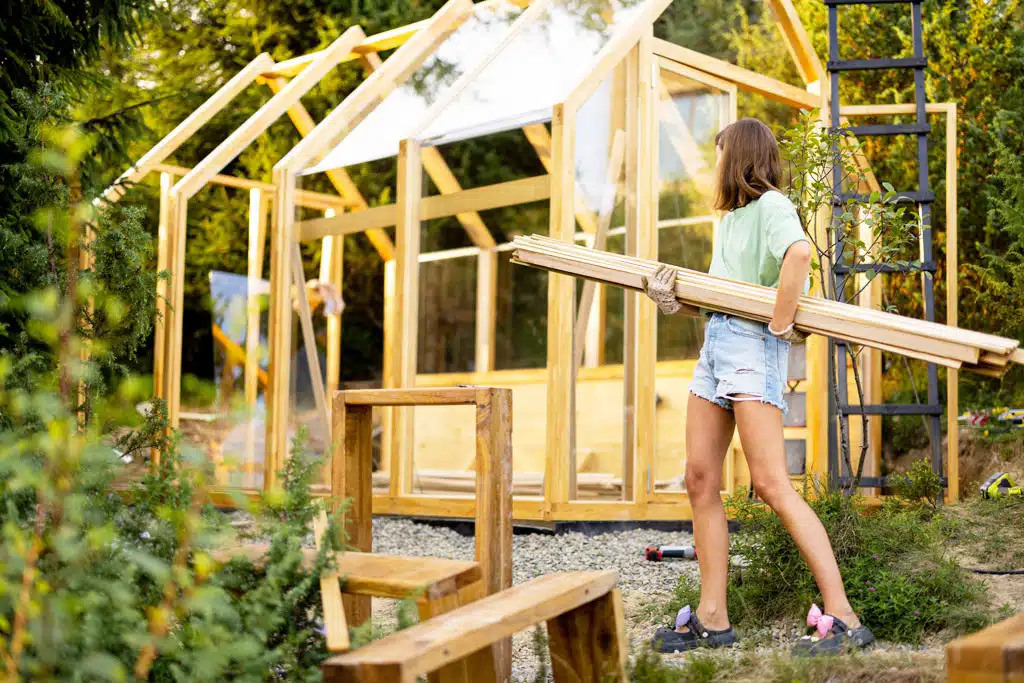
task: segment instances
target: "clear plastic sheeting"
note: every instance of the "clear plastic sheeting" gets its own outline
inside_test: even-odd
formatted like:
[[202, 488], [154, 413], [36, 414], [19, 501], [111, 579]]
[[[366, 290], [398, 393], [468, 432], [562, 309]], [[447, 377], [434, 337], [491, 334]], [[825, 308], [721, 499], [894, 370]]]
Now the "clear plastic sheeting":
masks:
[[630, 27], [648, 4], [648, 0], [614, 0], [610, 3], [581, 0], [554, 0], [550, 7], [519, 32], [509, 43], [422, 134], [424, 144], [443, 144], [551, 120], [553, 106], [564, 101], [592, 70], [600, 50]]
[[423, 115], [444, 91], [469, 70], [491, 49], [496, 45], [523, 10], [510, 2], [495, 5], [477, 6], [473, 14], [456, 29], [403, 85], [392, 92], [319, 163], [304, 172], [310, 174], [396, 156], [400, 141], [408, 137]]

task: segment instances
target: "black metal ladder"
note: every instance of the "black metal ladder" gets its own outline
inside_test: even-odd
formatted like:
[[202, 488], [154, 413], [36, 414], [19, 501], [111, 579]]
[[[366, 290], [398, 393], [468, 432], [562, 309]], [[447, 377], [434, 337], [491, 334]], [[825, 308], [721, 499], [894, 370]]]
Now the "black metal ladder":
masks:
[[[888, 264], [843, 263], [841, 236], [836, 234], [836, 255], [832, 271], [838, 296], [841, 301], [848, 278], [858, 272], [894, 273], [921, 272], [925, 320], [935, 322], [934, 274], [936, 269], [933, 253], [931, 211], [934, 195], [930, 188], [928, 174], [928, 135], [930, 131], [926, 113], [925, 72], [927, 65], [923, 43], [922, 0], [824, 0], [829, 13], [829, 60], [827, 64], [831, 86], [830, 119], [832, 127], [839, 127], [840, 113], [839, 85], [841, 73], [857, 70], [888, 69], [914, 69], [915, 122], [907, 124], [883, 124], [850, 126], [844, 130], [859, 136], [893, 135], [915, 135], [917, 140], [918, 188], [916, 192], [898, 192], [901, 200], [917, 204], [921, 222], [920, 263]], [[847, 353], [846, 344], [840, 341], [829, 340], [829, 378], [838, 376], [839, 403], [829, 391], [829, 441], [828, 474], [832, 486], [847, 488], [855, 484], [855, 473], [850, 470], [851, 463], [840, 457], [839, 420], [848, 435], [850, 415], [925, 415], [929, 433], [932, 467], [946, 487], [941, 450], [941, 419], [944, 409], [939, 398], [937, 365], [927, 364], [927, 403], [854, 405], [848, 403]], [[875, 4], [912, 5], [913, 57], [840, 60], [838, 34], [839, 5]], [[834, 210], [841, 210], [842, 204], [860, 195], [844, 192], [841, 186], [842, 170], [837, 164], [833, 171]], [[860, 477], [858, 487], [886, 487], [885, 477]]]

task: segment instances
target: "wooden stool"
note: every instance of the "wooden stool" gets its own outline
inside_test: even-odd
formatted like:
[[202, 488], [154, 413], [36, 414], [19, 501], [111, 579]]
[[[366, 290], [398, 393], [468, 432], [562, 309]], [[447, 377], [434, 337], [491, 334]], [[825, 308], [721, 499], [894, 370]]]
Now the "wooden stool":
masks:
[[[512, 464], [511, 441], [511, 390], [486, 387], [452, 387], [448, 388], [360, 390], [338, 391], [333, 398], [332, 422], [331, 493], [337, 502], [349, 499], [343, 522], [351, 546], [357, 551], [372, 552], [372, 408], [442, 405], [471, 405], [476, 407], [476, 444], [475, 557], [480, 566], [487, 595], [496, 593], [512, 585]], [[345, 598], [345, 616], [352, 625], [360, 624], [370, 617], [369, 597]], [[498, 657], [505, 681], [511, 674], [511, 640], [498, 644]], [[392, 482], [401, 478], [401, 473], [392, 472]], [[400, 496], [403, 492], [399, 490], [391, 493]]]
[[414, 683], [418, 676], [460, 665], [465, 666], [465, 680], [475, 683], [494, 683], [500, 676], [492, 645], [540, 622], [546, 621], [554, 680], [558, 683], [603, 683], [624, 682], [627, 645], [621, 596], [616, 586], [617, 576], [614, 571], [598, 572], [571, 572], [551, 574], [487, 597], [374, 642], [358, 650], [328, 659], [323, 666], [325, 683]]
[[946, 666], [948, 683], [1024, 683], [1024, 612], [978, 632], [950, 642], [946, 647]]

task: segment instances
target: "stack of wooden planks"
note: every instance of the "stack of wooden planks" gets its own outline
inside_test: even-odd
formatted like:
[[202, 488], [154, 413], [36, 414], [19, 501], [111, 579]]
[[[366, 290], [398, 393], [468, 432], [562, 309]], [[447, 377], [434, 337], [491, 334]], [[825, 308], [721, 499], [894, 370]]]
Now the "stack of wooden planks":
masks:
[[[995, 377], [1003, 376], [1012, 363], [1024, 364], [1024, 355], [1017, 340], [951, 327], [885, 312], [803, 295], [799, 301], [796, 317], [796, 328], [803, 332], [817, 334], [906, 356], [951, 368], [968, 370]], [[514, 242], [513, 262], [537, 268], [636, 290], [643, 290], [642, 278], [652, 275], [663, 263], [610, 253], [535, 235], [517, 237]], [[671, 266], [677, 271], [676, 295], [681, 302], [706, 309], [766, 322], [772, 318], [776, 289], [726, 279], [691, 270]]]

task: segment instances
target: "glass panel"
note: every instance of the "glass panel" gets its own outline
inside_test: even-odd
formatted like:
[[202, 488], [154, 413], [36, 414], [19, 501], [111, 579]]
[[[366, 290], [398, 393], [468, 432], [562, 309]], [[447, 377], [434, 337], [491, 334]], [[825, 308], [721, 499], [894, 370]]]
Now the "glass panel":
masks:
[[476, 278], [477, 256], [464, 256], [420, 263], [420, 294], [419, 317], [418, 372], [428, 374], [472, 371], [475, 361]]
[[495, 357], [495, 369], [545, 368], [546, 364], [547, 316], [547, 292], [548, 276], [547, 272], [510, 263], [511, 252], [503, 251], [498, 253], [498, 279], [496, 304]]
[[318, 164], [304, 173], [309, 174], [397, 155], [399, 142], [409, 136], [414, 126], [419, 125], [421, 117], [442, 92], [473, 66], [496, 44], [523, 10], [512, 4], [503, 2], [494, 5], [478, 4], [473, 14], [453, 32], [403, 85], [392, 92]]
[[[262, 472], [257, 463], [262, 463], [265, 426], [265, 403], [260, 375], [265, 376], [268, 358], [265, 314], [256, 323], [257, 339], [257, 400], [251, 408], [245, 399], [245, 365], [248, 331], [248, 280], [247, 276], [211, 270], [209, 276], [214, 346], [214, 373], [216, 392], [217, 421], [211, 423], [205, 436], [214, 461], [219, 463], [217, 474], [218, 483], [234, 487], [258, 487], [262, 485]], [[253, 288], [254, 304], [261, 313], [267, 310], [269, 281], [257, 279]]]
[[[604, 347], [607, 336], [607, 314], [606, 293], [611, 288], [596, 286], [588, 313], [588, 326], [585, 334], [583, 366], [577, 377], [575, 414], [576, 500], [621, 499], [623, 490], [624, 382], [621, 371], [613, 374], [590, 372], [590, 368], [605, 364]], [[594, 245], [593, 237], [598, 230], [616, 228], [624, 224], [626, 187], [624, 181], [626, 98], [626, 70], [624, 62], [610, 74], [578, 111], [574, 166], [577, 231], [588, 235], [587, 245]], [[625, 244], [621, 238], [605, 242], [604, 249], [610, 251]], [[589, 283], [577, 279], [576, 288], [578, 303]], [[613, 148], [617, 131], [624, 131], [618, 153]], [[608, 185], [609, 170], [617, 183]], [[605, 217], [599, 215], [606, 206], [610, 212]], [[577, 303], [576, 316], [582, 314]]]
[[[713, 232], [716, 219], [713, 210], [714, 172], [716, 161], [714, 137], [728, 122], [731, 115], [731, 93], [662, 68], [658, 86], [657, 116], [658, 122], [659, 260], [704, 272], [709, 268], [712, 254]], [[697, 359], [703, 338], [703, 320], [682, 316], [658, 317], [658, 360]]]
[[[704, 83], [699, 74], [688, 77], [664, 68], [659, 70], [656, 109], [658, 125], [658, 260], [705, 272], [710, 266], [716, 217], [713, 210], [716, 158], [714, 136], [732, 120], [732, 92]], [[653, 476], [655, 491], [684, 491], [686, 408], [693, 363], [659, 366], [657, 382], [657, 442]], [[703, 341], [704, 319], [681, 316], [658, 316], [658, 361], [695, 361]]]
[[572, 0], [555, 0], [552, 6], [517, 34], [513, 39], [458, 97], [424, 132], [423, 139], [433, 145], [519, 127], [527, 124], [551, 120], [552, 106], [565, 100], [574, 87], [580, 84], [594, 66], [594, 58], [603, 47], [629, 28], [648, 4], [650, 0], [614, 0], [598, 3], [585, 3]]

